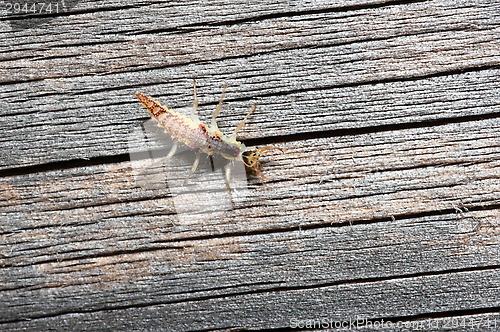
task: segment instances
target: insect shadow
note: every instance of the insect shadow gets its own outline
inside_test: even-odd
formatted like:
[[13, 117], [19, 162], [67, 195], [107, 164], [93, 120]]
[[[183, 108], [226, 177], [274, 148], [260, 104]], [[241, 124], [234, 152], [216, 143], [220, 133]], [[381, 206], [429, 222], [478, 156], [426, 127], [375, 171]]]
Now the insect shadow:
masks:
[[[178, 144], [174, 155], [169, 156], [169, 152], [177, 141], [163, 131], [158, 125], [158, 121], [149, 120], [135, 128], [131, 134], [128, 142], [130, 159], [137, 169], [133, 172], [136, 185], [142, 190], [153, 191], [157, 193], [168, 191], [173, 198], [175, 211], [181, 222], [190, 223], [201, 218], [213, 218], [215, 214], [219, 214], [229, 210], [245, 200], [248, 194], [247, 173], [243, 161], [235, 160], [230, 163], [231, 175], [229, 184], [225, 176], [225, 168], [228, 162], [223, 157], [215, 155], [206, 155], [200, 159], [196, 172], [186, 181], [188, 175], [196, 158], [196, 153], [190, 148], [183, 144]], [[178, 113], [189, 113], [190, 110], [180, 109]]]

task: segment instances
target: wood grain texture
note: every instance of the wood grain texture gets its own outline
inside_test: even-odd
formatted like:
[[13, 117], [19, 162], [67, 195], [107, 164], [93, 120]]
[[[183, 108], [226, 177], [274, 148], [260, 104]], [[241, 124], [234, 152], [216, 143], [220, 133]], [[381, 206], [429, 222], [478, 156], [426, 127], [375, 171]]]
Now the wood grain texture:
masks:
[[[228, 23], [228, 27], [194, 28], [185, 33], [161, 32], [145, 33], [144, 28], [152, 26], [142, 22], [143, 15], [135, 7], [119, 13], [122, 22], [119, 29], [135, 31], [108, 33], [102, 20], [116, 27], [116, 21], [87, 14], [63, 16], [58, 23], [34, 29], [44, 36], [30, 35], [18, 46], [23, 54], [39, 53], [31, 61], [15, 55], [16, 46], [2, 64], [4, 70], [0, 77], [9, 78], [1, 100], [0, 139], [9, 148], [0, 154], [1, 167], [24, 166], [57, 161], [127, 153], [127, 140], [132, 129], [147, 117], [133, 95], [137, 89], [161, 99], [170, 107], [192, 104], [192, 78], [198, 78], [203, 103], [216, 104], [223, 81], [229, 84], [228, 102], [221, 118], [221, 128], [229, 132], [255, 101], [262, 105], [241, 138], [250, 138], [418, 122], [498, 112], [498, 89], [488, 87], [496, 83], [497, 71], [476, 72], [481, 68], [494, 68], [500, 64], [499, 32], [493, 14], [500, 12], [495, 4], [483, 7], [456, 3], [451, 9], [448, 3], [417, 3], [400, 6], [387, 6], [355, 10], [309, 13], [238, 23]], [[119, 39], [93, 43], [85, 42], [88, 35]], [[50, 28], [63, 32], [60, 37], [53, 39]], [[78, 44], [76, 37], [84, 46], [65, 47], [64, 43]], [[211, 107], [200, 114], [207, 120]], [[482, 100], [478, 103], [463, 104], [464, 100]], [[26, 49], [26, 45], [38, 46], [36, 51]], [[431, 80], [426, 79], [430, 75], [438, 75]], [[40, 48], [41, 41], [48, 49]], [[3, 40], [10, 40], [8, 32]], [[159, 16], [150, 11], [150, 17]]]
[[[161, 330], [186, 331], [311, 328], [306, 324], [323, 319], [336, 323], [354, 319], [417, 325], [422, 330], [471, 330], [496, 330], [500, 325], [500, 240], [500, 40], [498, 3], [470, 1], [319, 1], [301, 2], [221, 0], [208, 2], [70, 1], [61, 13], [50, 15], [13, 15], [0, 19], [0, 247], [0, 330]], [[174, 167], [128, 156], [137, 140], [135, 133], [149, 117], [133, 94], [139, 90], [176, 109], [192, 103], [192, 78], [197, 78], [201, 119], [209, 119], [225, 81], [230, 86], [218, 126], [229, 134], [255, 101], [259, 108], [239, 135], [250, 145], [278, 144], [286, 153], [269, 153], [262, 158], [263, 172], [273, 179], [263, 184], [250, 176], [247, 191], [237, 190], [229, 198], [220, 173], [194, 174], [187, 187], [202, 183], [204, 191], [175, 194], [175, 180], [185, 178], [193, 156], [176, 157]], [[400, 331], [406, 328], [385, 326], [383, 330]], [[359, 330], [374, 330], [368, 324]]]
[[[66, 169], [2, 178], [3, 210], [9, 223], [3, 223], [4, 231], [14, 230], [27, 224], [33, 227], [73, 224], [81, 220], [90, 221], [88, 214], [95, 214], [96, 218], [113, 218], [126, 216], [133, 211], [141, 211], [139, 216], [132, 214], [134, 222], [152, 221], [174, 227], [168, 230], [169, 237], [176, 237], [179, 230], [181, 234], [188, 230], [190, 235], [205, 235], [299, 226], [311, 223], [341, 223], [452, 209], [464, 205], [471, 207], [496, 206], [500, 198], [498, 159], [500, 142], [497, 134], [500, 128], [500, 118], [480, 121], [429, 127], [287, 143], [282, 145], [286, 152], [282, 155], [278, 153], [263, 159], [265, 173], [274, 179], [263, 186], [251, 187], [247, 197], [235, 202], [234, 211], [219, 211], [217, 217], [203, 225], [197, 222], [175, 226], [175, 211], [165, 175], [176, 170], [160, 166], [149, 168], [150, 160], [136, 161], [121, 165], [116, 164]], [[184, 178], [190, 167], [188, 160], [178, 177]], [[213, 196], [207, 195], [196, 199], [214, 200]], [[36, 204], [37, 210], [29, 209]]]
[[[197, 216], [188, 223], [179, 221], [167, 189], [154, 183], [151, 189], [138, 186], [133, 172], [139, 167], [104, 166], [61, 170], [3, 179], [4, 217], [5, 249], [2, 253], [4, 266], [9, 272], [3, 282], [5, 318], [58, 316], [66, 320], [64, 312], [97, 311], [95, 318], [77, 318], [97, 325], [87, 325], [88, 329], [99, 328], [101, 320], [118, 322], [117, 316], [101, 316], [100, 311], [114, 308], [147, 306], [146, 311], [193, 311], [192, 316], [177, 319], [187, 322], [214, 305], [210, 300], [229, 297], [227, 304], [242, 301], [229, 295], [233, 293], [259, 297], [255, 304], [260, 308], [264, 300], [276, 302], [275, 296], [260, 298], [262, 293], [282, 292], [292, 287], [310, 294], [301, 296], [322, 298], [322, 284], [363, 284], [368, 287], [380, 287], [370, 279], [383, 278], [405, 283], [405, 273], [417, 278], [428, 274], [438, 279], [458, 271], [495, 273], [498, 262], [498, 210], [467, 212], [472, 208], [487, 209], [499, 205], [498, 129], [500, 122], [496, 119], [476, 122], [340, 138], [334, 143], [328, 140], [310, 140], [307, 148], [291, 142], [284, 157], [277, 157], [270, 174], [284, 177], [251, 190], [252, 196], [233, 210]], [[313, 313], [331, 316], [332, 310], [329, 304], [320, 311], [320, 307], [312, 307], [309, 313], [298, 311], [275, 322], [258, 312], [252, 312], [270, 327], [280, 327], [294, 317], [316, 317]], [[432, 313], [435, 298], [431, 296], [430, 301], [398, 313], [402, 316]], [[396, 316], [401, 307], [392, 307], [395, 311], [378, 315], [377, 306], [367, 310], [364, 303], [357, 304], [371, 318]], [[209, 326], [221, 328], [229, 320], [218, 312]], [[190, 298], [206, 298], [207, 307], [190, 308]], [[173, 308], [151, 309], [147, 303], [176, 303]], [[55, 295], [34, 301], [47, 287], [58, 290]], [[245, 326], [264, 327], [254, 322], [232, 315]], [[354, 223], [354, 228], [329, 226], [338, 221]], [[109, 304], [108, 293], [127, 295]], [[453, 307], [438, 310], [462, 310], [459, 297]], [[334, 301], [349, 303], [360, 299], [339, 298]], [[286, 301], [276, 307], [277, 312], [287, 309]], [[185, 329], [200, 329], [201, 325], [192, 324]], [[471, 291], [463, 289], [456, 291], [464, 296]], [[414, 217], [434, 211], [433, 216]], [[10, 303], [16, 303], [15, 310], [8, 310]], [[496, 292], [487, 287], [479, 292]], [[139, 320], [149, 325], [150, 321], [144, 317]], [[395, 289], [385, 291], [398, 296]], [[250, 312], [242, 307], [243, 316]], [[434, 165], [440, 149], [442, 154]], [[26, 208], [37, 204], [36, 210]], [[281, 163], [281, 158], [293, 164]]]
[[[18, 326], [42, 327], [60, 320], [70, 325], [77, 321], [87, 329], [104, 328], [105, 324], [131, 324], [136, 330], [143, 326], [171, 326], [183, 329], [221, 328], [228, 327], [238, 323], [247, 327], [285, 327], [292, 318], [330, 317], [335, 320], [358, 315], [371, 318], [422, 315], [445, 311], [458, 311], [472, 307], [498, 307], [498, 270], [489, 264], [498, 261], [498, 232], [493, 238], [489, 231], [470, 232], [471, 228], [461, 230], [457, 222], [475, 224], [474, 218], [498, 220], [498, 214], [471, 213], [464, 219], [454, 214], [437, 217], [412, 219], [383, 224], [362, 225], [352, 228], [303, 230], [290, 232], [177, 242], [170, 243], [168, 248], [37, 264], [17, 270], [24, 284], [20, 285], [15, 275], [2, 292], [18, 305], [2, 315], [16, 319], [16, 315], [35, 318]], [[119, 317], [129, 317], [122, 323]]]

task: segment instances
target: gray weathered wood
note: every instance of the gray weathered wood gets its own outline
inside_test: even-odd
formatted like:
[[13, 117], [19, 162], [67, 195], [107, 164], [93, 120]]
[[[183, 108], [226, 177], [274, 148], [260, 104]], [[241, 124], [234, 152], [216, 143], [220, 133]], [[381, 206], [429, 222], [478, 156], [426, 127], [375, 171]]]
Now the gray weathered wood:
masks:
[[[77, 225], [82, 221], [93, 224], [103, 219], [116, 223], [115, 218], [121, 218], [129, 226], [129, 222], [140, 224], [161, 225], [167, 229], [164, 235], [169, 239], [190, 236], [297, 227], [303, 225], [375, 219], [452, 209], [464, 205], [471, 207], [495, 206], [500, 200], [498, 132], [500, 128], [500, 118], [472, 122], [323, 139], [314, 139], [284, 144], [285, 154], [276, 153], [263, 159], [263, 172], [274, 180], [262, 186], [251, 187], [247, 196], [235, 203], [234, 210], [198, 216], [204, 222], [178, 223], [165, 176], [174, 169], [160, 166], [149, 168], [150, 160], [132, 162], [121, 165], [116, 164], [66, 169], [2, 178], [2, 192], [5, 221], [2, 226], [4, 231], [29, 228]], [[189, 168], [189, 161], [178, 160], [187, 164], [177, 176], [184, 178]], [[195, 197], [210, 203], [215, 198], [210, 194]]]
[[[196, 28], [187, 34], [167, 32], [136, 35], [116, 35], [117, 43], [108, 43], [113, 34], [103, 34], [104, 42], [84, 43], [86, 36], [94, 36], [96, 29], [102, 30], [102, 20], [85, 14], [77, 14], [62, 18], [60, 23], [37, 29], [19, 44], [20, 52], [26, 52], [26, 47], [35, 47], [42, 61], [15, 60], [16, 46], [10, 53], [13, 58], [3, 62], [4, 72], [0, 76], [9, 78], [1, 100], [0, 139], [6, 148], [0, 154], [1, 167], [23, 166], [65, 160], [126, 153], [129, 133], [147, 117], [133, 93], [139, 89], [162, 100], [171, 107], [192, 104], [192, 78], [198, 78], [203, 102], [213, 104], [217, 101], [223, 81], [229, 83], [228, 103], [221, 118], [221, 128], [227, 132], [234, 127], [252, 104], [257, 101], [261, 105], [241, 138], [252, 138], [340, 129], [390, 125], [498, 112], [498, 91], [495, 87], [498, 71], [475, 71], [500, 65], [499, 36], [495, 20], [485, 15], [495, 12], [497, 5], [475, 6], [437, 2], [323, 13], [308, 13], [291, 18], [287, 15], [230, 25], [221, 37], [221, 28]], [[121, 30], [131, 26], [141, 32], [143, 14], [128, 8], [122, 15]], [[49, 29], [63, 30], [63, 35], [54, 40]], [[40, 37], [51, 39], [45, 43], [49, 49], [40, 49]], [[202, 111], [202, 118], [208, 119], [212, 106]], [[75, 50], [60, 46], [69, 43], [78, 45]], [[462, 76], [449, 73], [472, 70]], [[236, 57], [226, 53], [232, 51], [243, 55]], [[430, 80], [425, 79], [429, 75], [440, 75]], [[79, 28], [65, 29], [61, 24]], [[451, 15], [444, 21], [442, 15]]]
[[[342, 59], [342, 66], [334, 67], [327, 66], [323, 74], [331, 75], [360, 70], [356, 75], [360, 79], [390, 77], [407, 78], [411, 76], [433, 73], [438, 71], [498, 63], [498, 37], [497, 33], [498, 4], [493, 2], [481, 4], [456, 1], [417, 2], [401, 5], [370, 6], [369, 1], [364, 2], [366, 7], [354, 7], [362, 1], [343, 8], [330, 4], [329, 9], [318, 6], [311, 12], [306, 8], [296, 8], [296, 13], [291, 13], [280, 3], [280, 13], [272, 14], [279, 2], [267, 4], [252, 4], [250, 10], [243, 13], [237, 9], [241, 4], [221, 1], [209, 4], [201, 3], [142, 5], [135, 6], [125, 5], [123, 10], [117, 8], [114, 17], [106, 11], [91, 14], [79, 11], [56, 18], [49, 25], [35, 26], [31, 30], [9, 32], [5, 20], [1, 46], [9, 49], [4, 68], [0, 72], [3, 82], [19, 82], [88, 75], [136, 71], [199, 62], [206, 62], [234, 57], [239, 58], [250, 57], [247, 61], [252, 63], [252, 56], [289, 49], [292, 66], [296, 69], [304, 55], [324, 57], [327, 53], [322, 47], [334, 53], [333, 57], [325, 59], [324, 64], [329, 65], [331, 60]], [[302, 73], [303, 81], [317, 87], [319, 78]], [[192, 17], [202, 10], [205, 17]], [[360, 65], [357, 61], [367, 61], [367, 65]], [[316, 46], [316, 50], [301, 50]], [[264, 57], [259, 63], [268, 63]], [[118, 16], [121, 24], [115, 22]], [[189, 10], [193, 16], [186, 15]]]
[[[124, 315], [138, 315], [139, 325], [151, 321], [145, 316], [154, 312], [164, 325], [169, 318], [175, 326], [200, 330], [196, 315], [210, 320], [211, 328], [223, 328], [230, 322], [242, 322], [242, 326], [275, 327], [285, 326], [292, 317], [326, 317], [337, 318], [360, 315], [376, 318], [422, 314], [475, 307], [498, 305], [498, 270], [487, 267], [499, 262], [499, 231], [491, 232], [492, 227], [498, 227], [498, 212], [482, 211], [402, 220], [349, 227], [293, 230], [287, 232], [212, 238], [175, 242], [145, 250], [134, 248], [127, 252], [85, 257], [85, 252], [73, 249], [72, 258], [12, 268], [3, 281], [2, 319], [28, 317], [35, 319], [28, 326], [44, 326], [45, 320], [35, 318], [56, 316], [65, 321], [71, 321], [71, 317], [103, 327], [97, 319], [110, 319], [119, 324], [118, 317]], [[436, 294], [437, 288], [444, 292], [440, 298], [422, 296], [422, 292]], [[386, 296], [384, 303], [373, 298], [368, 304], [363, 297]], [[235, 304], [242, 304], [240, 312], [231, 312]], [[100, 228], [104, 235], [111, 236], [106, 228]], [[477, 226], [477, 220], [491, 221]], [[28, 255], [36, 254], [36, 250], [26, 250]], [[480, 295], [478, 304], [470, 300]], [[319, 301], [315, 306], [305, 305], [309, 302]], [[265, 314], [267, 305], [275, 309]], [[301, 301], [290, 307], [294, 298]], [[9, 303], [17, 305], [10, 310]], [[100, 241], [91, 236], [90, 241]]]
[[[0, 170], [0, 330], [198, 330], [287, 328], [310, 319], [344, 320], [362, 318], [412, 324], [437, 324], [442, 331], [452, 319], [475, 323], [480, 331], [499, 327], [500, 205], [500, 90], [499, 3], [469, 1], [312, 1], [299, 3], [276, 1], [149, 2], [150, 1], [68, 1], [63, 13], [39, 17], [19, 15], [0, 19]], [[229, 86], [226, 105], [220, 118], [220, 129], [229, 133], [255, 101], [260, 105], [239, 137], [251, 144], [273, 144], [284, 148], [285, 154], [270, 153], [262, 158], [264, 174], [273, 179], [262, 184], [252, 177], [247, 193], [235, 190], [230, 204], [221, 175], [194, 173], [187, 187], [203, 182], [203, 192], [173, 195], [175, 178], [184, 179], [193, 156], [176, 156], [175, 166], [151, 165], [150, 160], [125, 160], [136, 142], [134, 133], [148, 117], [133, 95], [139, 89], [175, 109], [192, 103], [192, 78], [197, 78], [203, 120], [209, 118], [225, 81]], [[471, 328], [451, 324], [450, 329], [466, 331]], [[193, 211], [200, 206], [210, 209], [207, 213]], [[405, 327], [385, 328], [380, 330], [399, 331]]]
[[[475, 122], [346, 137], [333, 140], [309, 140], [307, 146], [289, 142], [285, 155], [266, 165], [267, 171], [279, 181], [252, 190], [248, 202], [234, 211], [224, 212], [214, 219], [198, 218], [187, 224], [177, 222], [167, 190], [161, 186], [148, 190], [136, 186], [132, 170], [126, 167], [102, 166], [55, 171], [3, 179], [2, 194], [6, 202], [3, 226], [7, 225], [2, 262], [9, 270], [4, 282], [5, 318], [56, 316], [66, 320], [65, 312], [97, 311], [86, 318], [75, 316], [89, 322], [88, 328], [99, 328], [99, 319], [117, 319], [103, 315], [113, 308], [146, 306], [149, 313], [155, 303], [163, 303], [164, 311], [186, 310], [193, 315], [208, 310], [216, 302], [223, 307], [243, 300], [229, 294], [241, 294], [250, 306], [260, 307], [265, 301], [275, 301], [289, 287], [304, 295], [286, 295], [320, 298], [324, 296], [321, 285], [341, 283], [351, 288], [361, 282], [371, 290], [381, 286], [370, 278], [393, 280], [417, 291], [424, 281], [419, 279], [421, 274], [440, 280], [456, 277], [444, 272], [456, 270], [479, 275], [471, 278], [483, 278], [482, 273], [497, 273], [488, 266], [498, 265], [498, 211], [468, 212], [464, 206], [487, 208], [498, 204], [498, 149], [494, 146], [500, 121], [495, 119]], [[374, 317], [415, 315], [434, 311], [461, 310], [461, 298], [470, 292], [469, 288], [458, 290], [455, 303], [444, 305], [437, 303], [409, 304], [404, 296], [392, 312], [380, 312], [377, 304], [367, 310], [365, 302], [358, 303], [359, 312]], [[309, 313], [297, 309], [275, 321], [257, 311], [252, 311], [253, 319], [237, 318], [246, 326], [262, 327], [254, 320], [260, 316], [268, 327], [280, 327], [293, 317], [310, 317], [320, 309], [313, 306]], [[200, 329], [192, 315], [179, 318], [179, 328]], [[34, 301], [49, 286], [56, 289], [64, 283], [65, 291], [59, 291], [47, 302], [44, 297]], [[457, 211], [451, 214], [415, 219], [410, 215], [440, 210]], [[224, 327], [228, 320], [223, 311], [212, 316], [211, 327]], [[330, 223], [340, 220], [363, 223], [354, 227], [329, 228]], [[126, 297], [117, 297], [111, 305], [102, 289], [112, 289], [114, 294], [126, 293]], [[142, 323], [151, 324], [142, 311], [129, 309], [139, 315]], [[351, 298], [337, 297], [331, 301], [360, 301]], [[23, 309], [8, 310], [10, 303], [17, 303]], [[328, 305], [321, 313], [326, 316], [333, 312]], [[284, 302], [274, 308], [279, 312], [287, 307]], [[487, 284], [482, 289], [494, 298]], [[375, 224], [364, 224], [364, 220], [378, 220]], [[396, 294], [396, 289], [388, 288], [386, 292]], [[251, 312], [243, 308], [244, 317]], [[45, 324], [43, 319], [34, 324]]]

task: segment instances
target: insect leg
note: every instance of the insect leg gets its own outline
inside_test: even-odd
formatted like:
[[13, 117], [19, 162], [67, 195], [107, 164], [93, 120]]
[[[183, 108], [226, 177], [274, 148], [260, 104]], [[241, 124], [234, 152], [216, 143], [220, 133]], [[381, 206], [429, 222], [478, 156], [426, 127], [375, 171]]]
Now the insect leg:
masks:
[[198, 116], [196, 115], [196, 111], [198, 107], [198, 101], [196, 87], [196, 80], [194, 80], [193, 84], [194, 96], [194, 100], [193, 107], [191, 111], [191, 120], [193, 120], [195, 122], [200, 122]]
[[171, 149], [167, 155], [168, 156], [164, 157], [165, 160], [171, 158], [175, 153], [178, 147], [178, 143], [176, 140], [173, 144], [172, 148]]
[[164, 162], [169, 159], [174, 155], [176, 151], [178, 146], [178, 142], [174, 142], [174, 143], [171, 149], [168, 154], [164, 157], [162, 157], [158, 160], [150, 163], [147, 167], [153, 167]]
[[248, 118], [255, 110], [257, 106], [257, 104], [255, 104], [250, 110], [244, 118], [235, 129], [232, 135], [231, 134], [231, 138], [236, 139], [237, 132], [243, 127], [245, 123]]
[[199, 151], [196, 155], [195, 160], [190, 171], [190, 172], [184, 181], [183, 184], [184, 186], [187, 182], [187, 181], [196, 170], [198, 166], [201, 157], [201, 153]]
[[218, 130], [218, 126], [216, 120], [216, 118], [220, 112], [222, 108], [222, 105], [225, 93], [227, 86], [228, 85], [224, 84], [222, 94], [216, 109], [212, 115], [211, 126], [212, 129], [214, 129]]
[[226, 186], [227, 186], [229, 190], [229, 187], [231, 172], [231, 162], [229, 162], [224, 166], [225, 174]]
[[226, 187], [229, 197], [231, 201], [233, 200], [232, 197], [230, 185], [231, 164], [231, 162], [228, 162], [224, 167], [225, 173], [225, 181]]

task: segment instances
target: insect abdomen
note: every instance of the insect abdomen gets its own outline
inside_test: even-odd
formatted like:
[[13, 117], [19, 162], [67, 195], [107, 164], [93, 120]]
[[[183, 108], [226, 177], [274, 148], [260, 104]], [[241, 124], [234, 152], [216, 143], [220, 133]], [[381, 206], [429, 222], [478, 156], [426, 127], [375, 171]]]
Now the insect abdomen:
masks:
[[136, 95], [143, 105], [147, 108], [148, 112], [152, 114], [154, 119], [158, 121], [158, 125], [174, 138], [184, 143], [194, 149], [199, 148], [205, 144], [205, 139], [201, 135], [198, 125], [191, 120], [176, 112], [172, 111], [156, 102], [151, 98], [137, 91]]
[[190, 119], [159, 104], [151, 98], [137, 91], [136, 96], [152, 115], [154, 119], [158, 121], [158, 125], [174, 138], [185, 144], [193, 149], [198, 149], [210, 155], [215, 154], [220, 155], [227, 159], [232, 160], [240, 158], [242, 144], [234, 140], [230, 140], [217, 130], [216, 131], [208, 130], [205, 124], [195, 122]]

